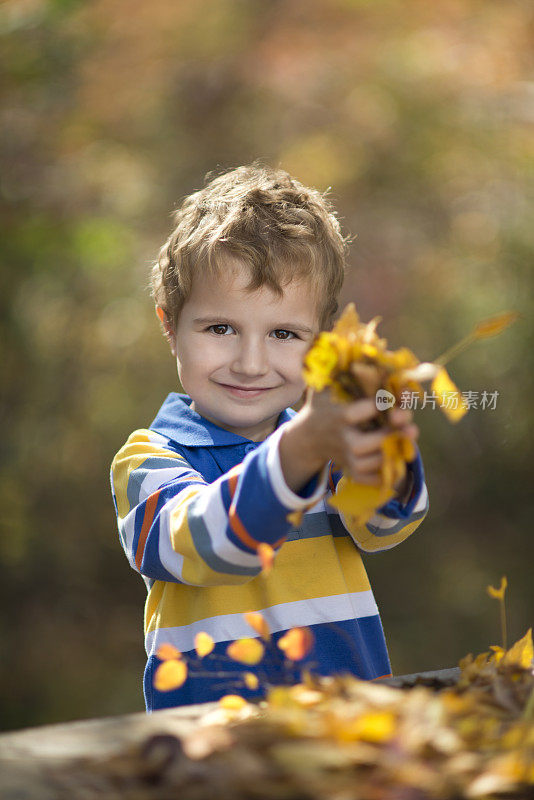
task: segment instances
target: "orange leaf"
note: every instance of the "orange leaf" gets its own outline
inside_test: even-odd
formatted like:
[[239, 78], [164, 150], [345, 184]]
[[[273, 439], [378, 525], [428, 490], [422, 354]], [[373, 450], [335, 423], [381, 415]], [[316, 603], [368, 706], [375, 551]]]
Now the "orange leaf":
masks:
[[162, 662], [156, 670], [154, 677], [154, 686], [159, 691], [169, 691], [180, 687], [185, 681], [187, 677], [187, 665], [183, 660], [170, 659]]
[[287, 514], [286, 519], [294, 528], [298, 528], [301, 524], [303, 516], [303, 510], [297, 510]]
[[520, 316], [519, 312], [513, 311], [507, 311], [487, 319], [477, 324], [473, 333], [476, 339], [488, 338], [496, 335], [500, 333], [516, 321]]
[[266, 621], [260, 612], [248, 612], [243, 615], [246, 621], [253, 629], [257, 633], [267, 642], [270, 638], [270, 630]]
[[227, 649], [227, 655], [234, 660], [251, 665], [257, 664], [262, 659], [264, 652], [264, 646], [257, 638], [242, 638], [230, 644]]
[[289, 630], [278, 642], [278, 647], [283, 650], [287, 658], [293, 661], [297, 661], [303, 659], [310, 651], [314, 643], [314, 637], [310, 629], [306, 627], [297, 627]]
[[272, 567], [274, 559], [275, 554], [273, 548], [269, 544], [265, 543], [261, 543], [258, 545], [257, 552], [262, 566], [262, 570], [267, 574], [269, 573]]
[[158, 649], [155, 654], [157, 658], [163, 661], [170, 659], [179, 659], [182, 655], [180, 651], [171, 644], [169, 643], [162, 643]]
[[200, 632], [196, 634], [194, 641], [196, 653], [201, 658], [209, 654], [213, 651], [214, 647], [214, 641], [212, 637], [208, 634], [204, 632]]
[[238, 695], [232, 695], [230, 694], [220, 698], [219, 703], [222, 708], [229, 710], [237, 710], [242, 708], [247, 705], [247, 701], [242, 697]]
[[250, 672], [246, 672], [243, 677], [245, 684], [249, 689], [254, 690], [258, 688], [259, 682], [258, 677], [254, 673]]

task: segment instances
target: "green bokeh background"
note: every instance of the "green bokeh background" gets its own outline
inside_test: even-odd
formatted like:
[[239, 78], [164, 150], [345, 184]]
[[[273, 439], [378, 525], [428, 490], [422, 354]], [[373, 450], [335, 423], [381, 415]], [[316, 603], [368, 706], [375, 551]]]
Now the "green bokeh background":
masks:
[[381, 314], [380, 332], [394, 348], [407, 345], [423, 360], [432, 359], [466, 334], [478, 320], [509, 308], [522, 312], [522, 318], [499, 338], [475, 345], [451, 364], [450, 373], [462, 391], [499, 391], [496, 410], [473, 410], [455, 427], [437, 410], [416, 412], [431, 501], [430, 514], [415, 535], [399, 548], [365, 559], [381, 610], [395, 673], [453, 666], [465, 652], [479, 652], [500, 641], [497, 603], [486, 596], [485, 586], [507, 575], [510, 638], [519, 639], [533, 619], [532, 449], [533, 399], [532, 314], [534, 227], [532, 220], [534, 145], [534, 11], [527, 0], [200, 0], [193, 2], [170, 0], [5, 0], [0, 5], [2, 92], [0, 335], [2, 445], [0, 449], [1, 729], [142, 710], [144, 583], [129, 567], [119, 546], [108, 480], [109, 461], [132, 429], [149, 424], [167, 392], [178, 389], [175, 368], [159, 330], [147, 287], [149, 266], [169, 230], [171, 210], [183, 196], [202, 185], [206, 172], [262, 159], [331, 194], [346, 232], [355, 236], [342, 302], [354, 301], [364, 321]]

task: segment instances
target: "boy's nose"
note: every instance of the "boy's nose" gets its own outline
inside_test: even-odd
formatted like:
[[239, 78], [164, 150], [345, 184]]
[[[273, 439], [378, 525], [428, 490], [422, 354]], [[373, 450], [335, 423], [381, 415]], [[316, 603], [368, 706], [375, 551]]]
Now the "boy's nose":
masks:
[[232, 364], [232, 371], [251, 377], [265, 374], [268, 368], [266, 348], [260, 341], [241, 341]]

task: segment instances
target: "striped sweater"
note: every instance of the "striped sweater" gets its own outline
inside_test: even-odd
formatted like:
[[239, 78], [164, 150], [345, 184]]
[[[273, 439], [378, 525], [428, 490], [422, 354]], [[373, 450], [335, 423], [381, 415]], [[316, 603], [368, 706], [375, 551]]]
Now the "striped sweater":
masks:
[[[409, 465], [412, 492], [406, 504], [394, 499], [379, 509], [365, 526], [345, 519], [326, 502], [342, 475], [326, 469], [296, 495], [285, 483], [279, 462], [278, 445], [284, 424], [296, 413], [289, 408], [280, 415], [276, 431], [263, 442], [254, 442], [218, 427], [191, 410], [189, 397], [171, 392], [150, 428], [134, 431], [112, 461], [111, 483], [121, 542], [131, 566], [142, 575], [148, 590], [145, 611], [145, 643], [148, 659], [143, 682], [147, 710], [214, 700], [232, 691], [252, 699], [261, 696], [262, 689], [255, 691], [243, 686], [243, 670], [256, 672], [263, 686], [296, 679], [275, 642], [292, 626], [309, 626], [314, 634], [315, 646], [301, 665], [320, 674], [352, 673], [367, 680], [390, 674], [390, 665], [379, 614], [360, 553], [389, 549], [404, 540], [416, 529], [428, 511], [428, 498], [420, 455]], [[261, 611], [274, 635], [261, 664], [250, 668], [229, 659], [225, 653], [229, 643], [237, 638], [257, 636], [242, 616], [249, 611]], [[170, 692], [158, 692], [153, 685], [157, 648], [168, 641], [188, 656], [190, 677], [182, 687]], [[212, 654], [200, 661], [194, 652], [194, 637], [200, 630], [209, 633], [217, 643]], [[269, 575], [262, 574], [256, 546], [263, 541], [276, 550], [275, 564]], [[296, 510], [306, 511], [297, 529], [287, 521], [287, 514]]]

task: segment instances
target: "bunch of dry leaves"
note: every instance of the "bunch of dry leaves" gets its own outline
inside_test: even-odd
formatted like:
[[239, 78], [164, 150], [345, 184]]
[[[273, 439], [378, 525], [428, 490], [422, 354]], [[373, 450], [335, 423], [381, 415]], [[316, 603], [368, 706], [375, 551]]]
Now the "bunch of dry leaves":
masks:
[[[360, 426], [364, 431], [387, 426], [389, 410], [394, 405], [411, 408], [412, 397], [422, 401], [424, 394], [423, 383], [429, 381], [433, 400], [452, 423], [457, 423], [469, 410], [464, 397], [450, 378], [445, 365], [472, 343], [498, 335], [520, 317], [516, 311], [507, 311], [478, 323], [468, 335], [432, 362], [420, 362], [416, 355], [407, 347], [389, 351], [387, 340], [379, 337], [376, 330], [381, 318], [376, 317], [368, 323], [361, 322], [353, 303], [347, 306], [333, 330], [320, 333], [305, 357], [304, 376], [307, 385], [314, 391], [331, 391], [335, 399], [342, 403], [366, 397], [376, 398], [379, 411], [374, 419]], [[364, 485], [343, 477], [329, 502], [345, 514], [364, 524], [378, 508], [395, 495], [394, 485], [406, 475], [406, 463], [415, 458], [413, 442], [401, 432], [393, 431], [382, 442], [383, 458], [380, 486]]]

